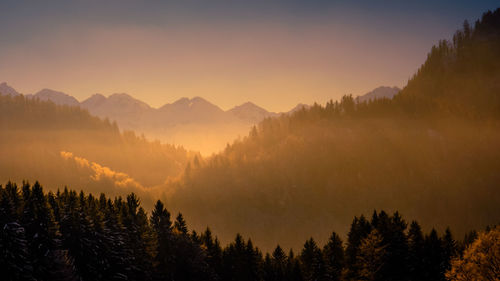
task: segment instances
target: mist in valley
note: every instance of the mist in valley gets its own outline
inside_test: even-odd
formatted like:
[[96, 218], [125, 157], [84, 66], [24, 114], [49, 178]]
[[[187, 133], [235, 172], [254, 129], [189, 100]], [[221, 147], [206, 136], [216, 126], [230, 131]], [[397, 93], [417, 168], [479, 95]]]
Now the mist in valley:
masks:
[[[155, 107], [130, 94], [92, 95], [85, 99], [47, 88], [32, 94], [23, 94], [6, 83], [0, 84], [0, 182], [1, 259], [11, 280], [50, 280], [57, 275], [67, 280], [481, 280], [487, 270], [478, 269], [467, 279], [469, 259], [487, 256], [498, 250], [500, 212], [500, 9], [486, 12], [474, 23], [465, 22], [449, 38], [436, 42], [419, 68], [402, 87], [382, 86], [366, 93], [344, 95], [278, 112], [247, 102], [225, 109], [201, 97], [183, 98]], [[483, 254], [485, 247], [493, 250]]]

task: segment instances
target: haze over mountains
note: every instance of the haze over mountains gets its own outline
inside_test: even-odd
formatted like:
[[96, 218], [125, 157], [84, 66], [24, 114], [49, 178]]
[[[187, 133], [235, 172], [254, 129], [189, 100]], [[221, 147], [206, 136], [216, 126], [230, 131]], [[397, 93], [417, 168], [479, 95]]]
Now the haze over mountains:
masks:
[[[154, 108], [143, 102], [125, 93], [113, 94], [107, 97], [101, 94], [95, 94], [81, 102], [70, 95], [49, 89], [44, 89], [36, 93], [24, 95], [28, 98], [37, 98], [42, 101], [49, 100], [59, 105], [78, 106], [87, 110], [93, 115], [115, 121], [122, 130], [132, 130], [151, 139], [157, 139], [165, 143], [181, 145], [189, 149], [199, 151], [207, 155], [221, 150], [230, 142], [248, 132], [251, 126], [268, 117], [277, 116], [277, 113], [270, 112], [252, 103], [248, 102], [226, 111], [200, 97], [188, 98], [182, 98], [170, 104], [166, 104], [158, 108]], [[4, 82], [0, 86], [0, 93], [13, 96], [21, 94]]]
[[356, 101], [358, 102], [362, 102], [372, 100], [384, 98], [388, 98], [389, 99], [393, 98], [401, 89], [397, 87], [393, 87], [381, 86], [361, 96], [356, 97]]
[[[245, 233], [264, 249], [270, 249], [278, 243], [286, 248], [299, 246], [313, 234], [322, 244], [334, 228], [344, 236], [353, 215], [371, 212], [375, 209], [397, 210], [432, 227], [452, 227], [461, 235], [468, 229], [478, 229], [498, 222], [500, 199], [500, 130], [500, 9], [487, 13], [472, 27], [467, 24], [453, 36], [453, 42], [441, 41], [431, 49], [426, 60], [402, 90], [381, 88], [367, 94], [368, 100], [357, 102], [350, 94], [337, 102], [329, 101], [325, 106], [314, 104], [307, 109], [262, 120], [245, 138], [234, 141], [221, 152], [207, 158], [175, 146], [152, 142], [129, 133], [121, 132], [115, 124], [101, 120], [78, 107], [58, 106], [53, 103], [13, 96], [19, 93], [2, 83], [9, 96], [0, 96], [0, 130], [4, 138], [0, 138], [0, 180], [40, 180], [53, 190], [67, 185], [114, 195], [135, 191], [147, 196], [150, 208], [156, 198], [163, 199], [174, 213], [182, 212], [198, 232], [210, 226], [224, 244], [238, 233]], [[196, 144], [208, 144], [208, 138], [196, 137], [211, 134], [219, 137], [222, 130], [215, 131], [213, 124], [233, 125], [242, 130], [243, 119], [258, 119], [263, 112], [251, 104], [244, 104], [230, 113], [200, 98], [183, 99], [156, 109], [125, 94], [106, 96], [96, 95], [79, 104], [93, 112], [121, 120], [121, 127], [149, 129], [155, 133], [178, 137], [177, 132], [187, 132], [186, 139]], [[68, 96], [56, 92], [59, 102], [71, 102]], [[393, 98], [376, 99], [397, 93]], [[235, 132], [228, 129], [227, 140]], [[51, 96], [42, 91], [44, 97]]]
[[[95, 94], [81, 102], [72, 96], [62, 92], [49, 89], [43, 89], [36, 93], [24, 95], [28, 98], [37, 98], [42, 101], [51, 101], [58, 105], [79, 106], [87, 110], [93, 115], [115, 121], [122, 130], [132, 130], [151, 139], [157, 139], [165, 143], [181, 145], [191, 150], [200, 151], [205, 156], [222, 150], [227, 144], [240, 137], [246, 135], [251, 127], [266, 118], [278, 116], [285, 113], [271, 112], [251, 102], [247, 102], [225, 111], [201, 97], [187, 98], [182, 98], [172, 103], [163, 105], [159, 108], [153, 108], [146, 103], [125, 93], [116, 93], [107, 97], [101, 94]], [[361, 101], [385, 97], [390, 98], [400, 90], [395, 87], [380, 87], [370, 92], [357, 98]], [[13, 96], [21, 94], [4, 82], [0, 86], [0, 93]], [[309, 105], [299, 104], [286, 113], [292, 113]]]

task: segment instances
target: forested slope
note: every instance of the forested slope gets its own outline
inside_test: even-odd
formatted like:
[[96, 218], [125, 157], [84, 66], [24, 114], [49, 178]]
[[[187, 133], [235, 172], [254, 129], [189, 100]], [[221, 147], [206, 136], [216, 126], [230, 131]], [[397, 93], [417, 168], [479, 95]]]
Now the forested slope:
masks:
[[[62, 188], [66, 185], [76, 186], [87, 191], [101, 192], [105, 191], [112, 195], [125, 194], [132, 191], [140, 193], [146, 199], [159, 196], [153, 187], [163, 185], [166, 180], [177, 176], [182, 172], [189, 158], [195, 155], [182, 148], [149, 141], [130, 132], [121, 133], [116, 125], [92, 116], [88, 112], [77, 107], [61, 106], [45, 101], [27, 99], [22, 96], [13, 97], [0, 95], [0, 154], [0, 180], [12, 180], [20, 183], [24, 180], [43, 180], [50, 189]], [[152, 201], [149, 202], [148, 207], [152, 207]]]
[[[491, 241], [483, 234], [470, 246], [477, 236], [476, 232], [470, 232], [464, 240], [456, 240], [449, 229], [440, 234], [434, 230], [427, 232], [422, 230], [418, 222], [414, 221], [409, 225], [399, 213], [374, 212], [370, 219], [362, 215], [352, 220], [348, 237], [345, 241], [333, 230], [327, 242], [320, 246], [313, 238], [309, 238], [293, 252], [276, 244], [272, 251], [262, 252], [250, 239], [246, 240], [239, 233], [231, 243], [221, 245], [217, 237], [207, 228], [200, 234], [189, 230], [186, 222], [179, 212], [174, 220], [161, 201], [157, 201], [150, 216], [146, 214], [136, 194], [112, 198], [102, 194], [98, 197], [93, 195], [66, 189], [61, 191], [46, 193], [37, 181], [34, 185], [24, 184], [21, 188], [10, 182], [0, 188], [0, 268], [2, 272], [2, 280], [54, 280], [107, 281], [111, 280], [150, 281], [154, 280], [205, 281], [276, 281], [399, 280], [417, 281], [424, 280], [444, 280], [445, 272], [451, 268], [452, 258], [459, 258], [466, 247], [467, 259], [463, 262], [457, 259], [452, 262], [458, 265], [450, 274], [458, 275], [470, 272], [483, 275], [495, 271], [476, 272], [474, 265], [464, 268], [460, 264], [467, 265], [469, 259], [482, 258], [491, 259], [475, 244], [482, 243], [487, 246]], [[485, 235], [497, 237], [500, 229], [496, 228]], [[492, 251], [498, 250], [498, 245], [493, 245]], [[490, 265], [498, 261], [492, 259]]]
[[289, 116], [264, 120], [244, 139], [228, 146], [224, 152], [204, 161], [193, 163], [186, 169], [183, 179], [176, 184], [176, 191], [167, 201], [170, 207], [184, 212], [198, 230], [209, 223], [225, 242], [238, 230], [249, 235], [267, 250], [278, 241], [285, 246], [296, 246], [313, 232], [321, 241], [325, 241], [332, 227], [345, 235], [347, 223], [353, 215], [375, 209], [399, 210], [411, 218], [419, 219], [427, 225], [444, 227], [449, 225], [462, 234], [467, 229], [480, 227], [500, 221], [500, 99], [500, 9], [486, 14], [472, 27], [464, 23], [464, 29], [457, 32], [452, 43], [443, 41], [433, 48], [426, 61], [404, 89], [395, 98], [356, 103], [352, 97], [346, 95], [340, 102], [330, 102], [323, 106], [317, 105]]

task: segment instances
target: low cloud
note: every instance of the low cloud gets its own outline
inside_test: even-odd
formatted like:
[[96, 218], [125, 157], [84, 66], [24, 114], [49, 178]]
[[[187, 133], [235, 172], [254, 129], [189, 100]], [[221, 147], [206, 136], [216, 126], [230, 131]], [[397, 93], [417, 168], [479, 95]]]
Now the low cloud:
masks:
[[90, 170], [90, 178], [95, 181], [102, 181], [107, 180], [113, 182], [115, 186], [120, 187], [133, 187], [141, 189], [145, 188], [138, 182], [127, 174], [121, 172], [117, 172], [113, 170], [108, 167], [103, 166], [95, 162], [90, 161], [84, 158], [73, 155], [73, 153], [65, 151], [61, 151], [60, 154], [61, 157], [66, 160], [72, 161], [76, 164], [81, 168], [88, 169]]

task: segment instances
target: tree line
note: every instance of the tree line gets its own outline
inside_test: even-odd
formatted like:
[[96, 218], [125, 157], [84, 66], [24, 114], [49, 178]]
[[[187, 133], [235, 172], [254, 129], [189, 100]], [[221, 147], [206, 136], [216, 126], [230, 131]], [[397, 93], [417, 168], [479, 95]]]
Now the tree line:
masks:
[[[182, 177], [172, 184], [173, 195], [164, 198], [173, 210], [182, 210], [196, 228], [200, 228], [209, 220], [213, 229], [222, 229], [218, 236], [224, 241], [229, 241], [236, 230], [248, 233], [263, 247], [270, 249], [279, 240], [285, 247], [297, 247], [307, 236], [310, 229], [314, 229], [320, 242], [326, 241], [331, 225], [344, 234], [353, 214], [364, 213], [374, 209], [400, 210], [425, 224], [438, 225], [448, 224], [461, 235], [471, 228], [480, 228], [497, 221], [500, 210], [500, 191], [497, 187], [500, 179], [500, 91], [500, 10], [486, 12], [473, 26], [466, 21], [450, 41], [442, 41], [432, 48], [425, 62], [404, 88], [392, 99], [378, 99], [361, 102], [349, 95], [322, 105], [316, 104], [290, 114], [264, 120], [252, 129], [247, 137], [235, 141], [222, 152], [209, 158], [189, 162]], [[269, 227], [280, 224], [280, 228]]]
[[403, 118], [440, 117], [459, 116], [465, 118], [479, 119], [500, 118], [500, 86], [498, 82], [500, 75], [500, 24], [500, 8], [493, 11], [487, 11], [472, 26], [466, 19], [461, 29], [457, 30], [453, 36], [452, 40], [440, 40], [438, 44], [432, 47], [425, 61], [414, 75], [412, 75], [407, 84], [393, 99], [385, 98], [376, 99], [359, 102], [350, 95], [346, 95], [339, 101], [329, 101], [323, 109], [316, 103], [310, 110], [304, 109], [297, 114], [303, 116], [308, 114], [335, 117], [388, 117]]
[[[291, 248], [288, 252], [278, 245], [271, 253], [264, 253], [249, 240], [237, 234], [233, 242], [223, 246], [209, 228], [199, 234], [195, 230], [189, 231], [184, 216], [180, 213], [173, 218], [160, 200], [149, 216], [141, 206], [139, 198], [133, 193], [124, 198], [118, 197], [111, 199], [102, 194], [98, 197], [68, 189], [45, 193], [38, 181], [34, 185], [24, 182], [20, 188], [15, 183], [9, 182], [0, 189], [0, 266], [3, 280], [220, 280], [326, 280], [445, 280], [445, 273], [450, 270], [453, 258], [461, 256], [464, 250], [478, 235], [473, 230], [461, 241], [456, 240], [449, 229], [440, 235], [435, 229], [425, 234], [416, 220], [408, 224], [397, 211], [392, 215], [382, 211], [374, 211], [371, 218], [360, 216], [354, 218], [345, 242], [334, 232], [322, 247], [311, 237], [296, 254]], [[459, 268], [451, 273], [460, 272]]]
[[[200, 153], [188, 151], [181, 146], [165, 144], [157, 140], [149, 140], [130, 131], [121, 131], [115, 123], [92, 116], [86, 110], [76, 107], [54, 104], [53, 102], [27, 98], [21, 95], [12, 97], [0, 94], [0, 132], [4, 137], [0, 139], [0, 182], [11, 180], [20, 182], [26, 178], [32, 182], [36, 180], [44, 182], [46, 186], [63, 186], [67, 185], [85, 189], [86, 192], [104, 192], [110, 196], [123, 195], [133, 192], [140, 195], [148, 209], [152, 208], [154, 202], [142, 187], [156, 187], [164, 184], [167, 179], [176, 177], [181, 174], [188, 161]], [[20, 160], [30, 158], [31, 162]]]

